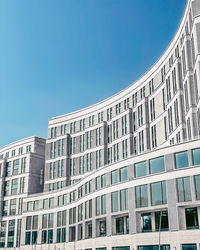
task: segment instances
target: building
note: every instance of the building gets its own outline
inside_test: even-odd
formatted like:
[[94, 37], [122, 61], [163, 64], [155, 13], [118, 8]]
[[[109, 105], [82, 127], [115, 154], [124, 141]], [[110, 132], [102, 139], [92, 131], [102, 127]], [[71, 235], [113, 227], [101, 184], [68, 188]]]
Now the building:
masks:
[[[35, 193], [33, 187], [23, 198], [23, 207], [21, 215], [10, 215], [1, 217], [0, 247], [10, 247], [10, 236], [14, 237], [14, 247], [22, 249], [42, 249], [125, 250], [136, 249], [141, 250], [200, 249], [200, 139], [200, 15], [200, 0], [188, 0], [181, 23], [171, 43], [162, 56], [149, 71], [133, 84], [114, 96], [95, 105], [73, 113], [53, 118], [49, 121], [45, 160], [44, 179], [44, 191], [39, 193], [38, 182], [42, 183], [42, 166], [38, 167], [38, 172]], [[17, 235], [17, 225], [14, 236], [10, 229], [12, 220], [19, 217], [20, 221], [21, 234]], [[2, 179], [3, 185], [2, 198], [3, 202], [7, 199], [4, 195], [7, 189], [6, 179]], [[3, 155], [1, 166], [5, 166], [5, 155]]]
[[[0, 201], [0, 218], [1, 222], [0, 235], [0, 248], [4, 248], [6, 246], [11, 248], [20, 246], [21, 230], [22, 215], [23, 207], [23, 200], [31, 194], [40, 193], [43, 191], [43, 182], [45, 159], [45, 144], [46, 140], [41, 138], [35, 137], [31, 137], [16, 142], [4, 147], [0, 149], [0, 194], [1, 192]], [[38, 203], [35, 203], [35, 208], [37, 207]]]

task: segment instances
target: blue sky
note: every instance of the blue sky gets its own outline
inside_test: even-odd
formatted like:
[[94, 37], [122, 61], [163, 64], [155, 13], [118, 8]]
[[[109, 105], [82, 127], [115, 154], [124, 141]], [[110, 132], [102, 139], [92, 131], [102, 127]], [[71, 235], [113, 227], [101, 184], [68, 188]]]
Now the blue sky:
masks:
[[131, 84], [147, 70], [160, 56], [164, 51], [172, 38], [179, 24], [186, 4], [186, 0], [79, 0], [0, 0], [0, 112], [0, 147], [22, 138], [34, 135], [46, 137], [47, 133], [48, 119], [94, 104], [116, 93]]

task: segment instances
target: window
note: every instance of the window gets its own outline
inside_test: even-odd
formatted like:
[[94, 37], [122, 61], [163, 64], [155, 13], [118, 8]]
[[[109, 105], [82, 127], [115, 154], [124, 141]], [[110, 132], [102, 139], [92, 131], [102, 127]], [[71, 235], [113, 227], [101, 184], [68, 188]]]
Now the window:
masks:
[[145, 246], [138, 246], [138, 250], [165, 250], [170, 250], [170, 245], [160, 245], [160, 249], [159, 248], [159, 246], [157, 245], [147, 245]]
[[100, 196], [98, 197], [96, 197], [96, 216], [99, 216], [101, 211], [100, 210]]
[[118, 170], [114, 170], [116, 171], [112, 171], [111, 174], [111, 184], [119, 183], [118, 182]]
[[21, 172], [24, 173], [25, 173], [26, 169], [26, 157], [24, 157], [23, 159], [22, 157], [21, 164]]
[[134, 165], [135, 178], [136, 176], [136, 178], [139, 177], [146, 176], [147, 172], [146, 171], [146, 161], [141, 162], [137, 163]]
[[188, 166], [189, 165], [188, 160], [188, 153], [187, 151], [183, 151], [183, 152], [176, 153], [175, 156], [175, 160], [176, 168], [183, 168]]
[[51, 229], [52, 230], [48, 230], [48, 244], [52, 244], [53, 242], [53, 230]]
[[165, 231], [169, 229], [168, 222], [168, 211], [159, 211], [155, 212], [155, 221], [156, 231]]
[[96, 177], [96, 190], [99, 190], [101, 187], [101, 177], [99, 176], [100, 177]]
[[166, 185], [165, 181], [161, 181], [163, 182], [152, 183], [151, 186], [151, 205], [153, 206], [158, 205], [165, 204], [167, 203], [166, 190]]
[[16, 199], [12, 199], [11, 201], [10, 199], [10, 215], [15, 215], [16, 213]]
[[7, 247], [9, 248], [14, 247], [14, 240], [15, 226], [15, 220], [9, 220], [8, 227], [8, 236]]
[[19, 172], [19, 160], [14, 160], [13, 163], [13, 175], [17, 175]]
[[[99, 236], [106, 236], [106, 220], [102, 221], [100, 221], [99, 224]], [[100, 248], [98, 248], [103, 250], [104, 249], [106, 250], [106, 248]]]
[[187, 208], [185, 209], [186, 223], [186, 228], [189, 229], [197, 229], [199, 228], [198, 223], [198, 216], [197, 209], [196, 207], [194, 208]]
[[106, 186], [106, 174], [105, 174], [101, 176], [101, 188], [107, 187]]
[[113, 212], [117, 212], [118, 210], [118, 191], [114, 192], [112, 192], [111, 195], [111, 207], [112, 207], [111, 211]]
[[17, 194], [18, 184], [18, 179], [13, 179], [12, 182], [11, 190], [11, 194], [13, 195]]
[[124, 167], [119, 170], [120, 178], [120, 182], [126, 181], [128, 179], [127, 172], [127, 167]]
[[120, 190], [120, 211], [127, 210], [128, 208], [128, 189], [123, 189], [125, 190]]
[[161, 157], [157, 158], [150, 160], [150, 173], [152, 174], [160, 172], [164, 172], [165, 170], [164, 161], [164, 157]]
[[195, 181], [195, 186], [196, 196], [196, 200], [200, 200], [200, 175], [198, 175], [194, 177]]
[[190, 181], [190, 177], [186, 177], [182, 178], [178, 178], [177, 181], [177, 187], [178, 201], [181, 202], [191, 201], [191, 196]]
[[6, 165], [6, 171], [5, 176], [7, 177], [11, 175], [11, 162], [7, 162]]
[[197, 250], [197, 248], [196, 244], [186, 244], [182, 245], [182, 250]]
[[138, 186], [135, 188], [136, 202], [136, 206], [137, 208], [146, 207], [148, 206], [148, 190], [147, 185], [141, 185], [143, 186]]
[[30, 245], [31, 236], [31, 232], [26, 232], [25, 243], [25, 245]]
[[10, 185], [10, 181], [6, 181], [5, 183], [4, 190], [4, 196], [5, 196], [9, 195]]
[[143, 232], [151, 232], [152, 230], [151, 215], [150, 213], [145, 213], [147, 214], [142, 214], [141, 217], [142, 231]]
[[196, 165], [200, 165], [200, 148], [196, 148], [198, 149], [194, 149], [192, 150], [193, 164]]
[[106, 214], [106, 195], [102, 195], [101, 198], [101, 212], [102, 216], [104, 214]]
[[44, 230], [42, 232], [42, 238], [41, 243], [44, 244], [46, 243], [47, 239], [47, 232], [48, 231]]

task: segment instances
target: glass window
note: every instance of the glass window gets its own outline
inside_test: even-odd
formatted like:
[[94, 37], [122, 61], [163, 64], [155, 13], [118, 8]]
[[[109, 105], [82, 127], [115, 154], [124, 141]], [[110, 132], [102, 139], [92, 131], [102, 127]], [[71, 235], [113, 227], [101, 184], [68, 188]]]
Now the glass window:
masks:
[[162, 172], [166, 171], [165, 170], [164, 159], [163, 155], [162, 157], [160, 157], [150, 160], [150, 173], [152, 174]]
[[14, 160], [13, 163], [13, 175], [17, 175], [19, 172], [19, 160]]
[[146, 171], [146, 161], [144, 161], [142, 162], [136, 163], [134, 166], [134, 171], [136, 179], [138, 177], [146, 176], [147, 172]]
[[124, 217], [119, 217], [121, 218], [116, 218], [116, 234], [124, 234]]
[[124, 167], [120, 169], [120, 182], [126, 181], [128, 179], [127, 168], [128, 167]]
[[176, 168], [183, 168], [188, 166], [189, 165], [188, 158], [188, 152], [186, 151], [182, 152], [180, 152], [175, 154], [175, 160]]
[[196, 250], [197, 248], [196, 244], [184, 244], [183, 246], [182, 244], [182, 249], [185, 250]]
[[112, 208], [112, 212], [117, 212], [118, 210], [118, 191], [111, 193], [111, 203], [112, 205], [111, 204]]
[[37, 231], [33, 231], [32, 234], [32, 244], [36, 244], [37, 242]]
[[44, 230], [42, 232], [42, 239], [41, 243], [44, 244], [46, 243], [47, 239], [47, 232], [48, 231]]
[[48, 230], [48, 244], [52, 244], [53, 242], [53, 230]]
[[106, 195], [102, 195], [101, 198], [101, 214], [106, 214]]
[[116, 171], [112, 171], [111, 174], [111, 184], [119, 183], [118, 182], [118, 170], [114, 170]]
[[44, 199], [43, 202], [43, 207], [44, 209], [48, 209], [48, 199]]
[[99, 224], [99, 235], [102, 236], [106, 236], [106, 221], [100, 221]]
[[43, 214], [42, 217], [42, 228], [47, 228], [47, 224], [48, 216], [47, 214]]
[[143, 185], [141, 186], [137, 186], [135, 190], [136, 192], [135, 191], [136, 199], [136, 206], [137, 208], [146, 207], [148, 206], [148, 189], [147, 185]]
[[25, 245], [30, 245], [31, 233], [32, 232], [26, 232], [25, 243]]
[[48, 217], [48, 228], [52, 228], [53, 226], [54, 214], [52, 213], [50, 213]]
[[18, 184], [18, 179], [13, 179], [12, 182], [11, 190], [11, 194], [13, 195], [17, 194]]
[[102, 188], [106, 187], [106, 174], [105, 174], [101, 176], [101, 186]]
[[193, 149], [192, 152], [193, 161], [193, 165], [200, 165], [200, 148], [196, 148], [198, 149]]
[[123, 189], [125, 190], [120, 190], [120, 209], [121, 211], [129, 209], [128, 208], [128, 189]]
[[198, 216], [197, 209], [196, 207], [194, 208], [187, 208], [185, 209], [186, 221], [186, 228], [189, 229], [197, 229], [199, 228], [198, 223]]
[[96, 197], [96, 216], [99, 216], [100, 214], [100, 196], [98, 197]]
[[37, 229], [38, 227], [38, 215], [37, 215], [33, 216], [32, 230], [33, 229]]
[[[157, 245], [148, 245], [144, 246], [138, 246], [138, 250], [159, 250], [159, 246]], [[161, 245], [160, 248], [160, 250], [170, 250], [170, 245]]]
[[200, 175], [198, 175], [194, 177], [195, 179], [195, 183], [196, 197], [197, 200], [200, 200]]
[[143, 232], [148, 232], [152, 231], [151, 220], [151, 214], [149, 213], [145, 213], [147, 214], [142, 214], [141, 217], [142, 231]]
[[31, 216], [27, 216], [26, 219], [26, 230], [31, 230], [31, 225], [32, 217]]
[[100, 177], [96, 177], [96, 190], [99, 190], [101, 187], [101, 178]]
[[190, 181], [190, 177], [186, 177], [182, 178], [178, 178], [177, 181], [177, 187], [178, 201], [180, 202], [191, 201], [191, 196]]
[[151, 205], [153, 206], [158, 205], [165, 204], [167, 203], [166, 190], [166, 185], [165, 181], [161, 181], [163, 182], [152, 183], [151, 186]]
[[130, 250], [130, 247], [128, 246], [124, 246], [120, 247], [112, 247], [112, 250]]
[[155, 217], [156, 231], [165, 231], [169, 229], [168, 224], [168, 211], [159, 211], [155, 212]]

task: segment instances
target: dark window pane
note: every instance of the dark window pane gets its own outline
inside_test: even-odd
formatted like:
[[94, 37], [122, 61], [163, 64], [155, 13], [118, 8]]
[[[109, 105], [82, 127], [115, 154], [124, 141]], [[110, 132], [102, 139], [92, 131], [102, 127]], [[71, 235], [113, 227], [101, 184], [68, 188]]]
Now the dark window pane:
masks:
[[183, 246], [182, 244], [182, 249], [185, 250], [196, 250], [197, 248], [196, 244], [184, 244]]
[[185, 209], [186, 219], [186, 228], [189, 229], [197, 229], [198, 227], [198, 219], [197, 208], [187, 208]]
[[163, 212], [157, 211], [159, 212], [155, 212], [155, 216], [156, 230], [159, 231], [159, 230], [161, 231], [165, 231], [169, 229], [168, 224], [168, 212], [166, 211], [161, 211]]
[[142, 232], [148, 232], [152, 231], [151, 222], [151, 214], [149, 213], [145, 214], [144, 213], [141, 217], [142, 223]]

